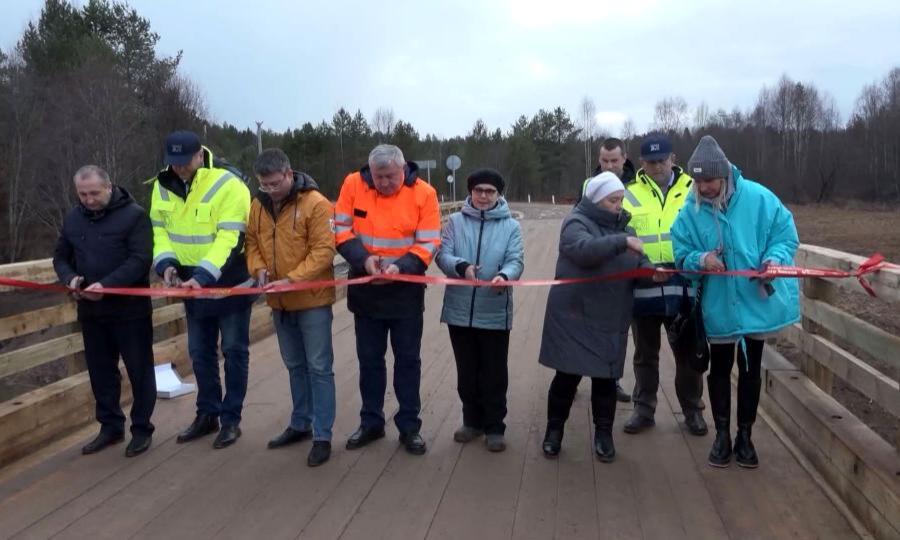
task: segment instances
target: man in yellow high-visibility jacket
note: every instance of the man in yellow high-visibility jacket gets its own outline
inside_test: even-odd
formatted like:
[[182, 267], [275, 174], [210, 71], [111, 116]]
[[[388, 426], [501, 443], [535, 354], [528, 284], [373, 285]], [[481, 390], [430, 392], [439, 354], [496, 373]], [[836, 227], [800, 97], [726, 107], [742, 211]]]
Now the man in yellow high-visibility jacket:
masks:
[[[649, 135], [641, 144], [641, 168], [632, 182], [626, 184], [624, 207], [632, 216], [631, 224], [643, 244], [644, 251], [654, 264], [675, 268], [670, 230], [690, 190], [693, 179], [676, 165], [671, 141], [663, 135]], [[625, 433], [638, 433], [655, 424], [654, 418], [659, 380], [660, 326], [667, 328], [685, 300], [692, 301], [694, 293], [688, 280], [677, 275], [664, 283], [635, 287], [632, 332], [635, 345], [634, 362], [635, 384], [633, 392], [634, 412], [624, 426]], [[708, 431], [702, 415], [702, 374], [692, 368], [686, 354], [676, 354], [676, 393], [684, 415], [686, 427], [691, 434], [703, 436]]]
[[[150, 213], [154, 241], [153, 266], [167, 286], [197, 289], [209, 286], [222, 287], [251, 285], [250, 278], [243, 253], [244, 237], [250, 205], [250, 193], [243, 180], [214, 159], [212, 152], [201, 145], [198, 135], [188, 131], [175, 131], [166, 138], [165, 168], [153, 180]], [[192, 424], [176, 438], [178, 443], [186, 442], [217, 431], [221, 420], [222, 428], [213, 445], [217, 449], [234, 443], [240, 435], [239, 423], [248, 380], [249, 358], [249, 325], [252, 296], [233, 296], [219, 299], [192, 299], [184, 301], [188, 331], [188, 348], [198, 386], [196, 417]], [[218, 345], [220, 333], [225, 361], [225, 391], [223, 399], [218, 364]]]

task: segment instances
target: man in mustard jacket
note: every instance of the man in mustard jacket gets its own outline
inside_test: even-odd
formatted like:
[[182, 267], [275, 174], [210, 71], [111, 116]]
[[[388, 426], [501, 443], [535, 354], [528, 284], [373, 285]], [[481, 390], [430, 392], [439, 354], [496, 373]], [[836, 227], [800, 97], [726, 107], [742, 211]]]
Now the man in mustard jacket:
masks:
[[[335, 245], [331, 224], [333, 209], [331, 203], [319, 192], [316, 182], [307, 174], [292, 170], [288, 156], [279, 149], [266, 149], [258, 157], [253, 168], [259, 183], [259, 192], [252, 202], [248, 224], [246, 252], [248, 268], [260, 285], [269, 289], [296, 282], [332, 280]], [[309, 466], [319, 466], [330, 458], [332, 431], [335, 415], [335, 388], [333, 368], [332, 325], [332, 305], [335, 301], [335, 288], [330, 286], [299, 291], [267, 294], [267, 301], [272, 310], [274, 323], [283, 362], [288, 370], [293, 406], [290, 424], [281, 434], [268, 443], [268, 448], [277, 448], [312, 438], [313, 442], [307, 461]]]
[[[167, 286], [196, 289], [212, 286], [219, 287], [247, 286], [251, 284], [243, 252], [245, 231], [250, 204], [249, 190], [242, 179], [216, 160], [208, 148], [201, 146], [199, 137], [190, 131], [175, 131], [166, 138], [165, 167], [153, 180], [150, 216], [153, 229], [153, 266]], [[247, 296], [232, 296], [218, 299], [186, 299], [184, 303], [188, 328], [188, 348], [198, 385], [197, 412], [194, 422], [176, 438], [180, 444], [217, 431], [221, 420], [222, 429], [213, 443], [214, 448], [223, 448], [234, 443], [240, 435], [239, 423], [247, 387], [249, 364], [249, 326], [252, 298]], [[218, 365], [218, 345], [220, 334], [225, 371], [225, 393], [223, 398]]]

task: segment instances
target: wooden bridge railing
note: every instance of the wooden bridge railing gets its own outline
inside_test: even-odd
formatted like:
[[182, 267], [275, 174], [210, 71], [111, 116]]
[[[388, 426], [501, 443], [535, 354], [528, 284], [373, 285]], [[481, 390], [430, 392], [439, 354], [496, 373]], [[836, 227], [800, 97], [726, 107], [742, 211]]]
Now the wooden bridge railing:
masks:
[[[60, 303], [38, 309], [19, 312], [0, 319], [0, 442], [0, 467], [92, 422], [94, 403], [83, 358], [83, 345], [74, 302], [60, 295]], [[192, 370], [187, 351], [186, 324], [181, 301], [160, 298], [154, 300], [153, 322], [154, 328], [154, 356], [157, 364], [172, 362], [181, 376], [189, 375]], [[57, 279], [50, 259], [0, 265], [0, 276], [42, 283], [55, 283]], [[272, 334], [270, 311], [261, 298], [254, 307], [251, 319], [251, 341], [256, 341]], [[4, 297], [4, 302], [21, 302], [27, 306], [29, 293], [0, 287], [0, 297]], [[338, 277], [347, 275], [347, 264], [338, 255], [335, 259], [335, 272]], [[461, 208], [462, 202], [441, 204], [442, 218]], [[123, 367], [123, 404], [131, 401], [130, 387]], [[338, 298], [345, 296], [345, 288], [338, 288]], [[13, 382], [27, 379], [31, 384]]]
[[[867, 302], [868, 295], [855, 279], [835, 280], [811, 278], [804, 280], [801, 299], [802, 322], [791, 327], [778, 338], [778, 343], [803, 353], [788, 360], [773, 347], [767, 347], [764, 360], [765, 390], [761, 405], [854, 514], [876, 538], [900, 538], [900, 439], [886, 441], [835, 399], [836, 382], [840, 381], [862, 394], [890, 414], [895, 425], [900, 417], [900, 339], [844, 310], [849, 303]], [[798, 265], [853, 270], [864, 261], [864, 257], [811, 245], [802, 245], [795, 260]], [[868, 278], [880, 300], [889, 303], [895, 317], [900, 311], [900, 271], [887, 269]]]

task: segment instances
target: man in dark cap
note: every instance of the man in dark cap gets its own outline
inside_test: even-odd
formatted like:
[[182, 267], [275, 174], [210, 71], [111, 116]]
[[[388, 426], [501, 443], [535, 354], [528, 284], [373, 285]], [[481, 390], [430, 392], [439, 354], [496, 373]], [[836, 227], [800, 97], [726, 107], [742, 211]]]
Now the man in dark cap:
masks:
[[[674, 258], [670, 230], [690, 191], [693, 180], [682, 168], [676, 165], [672, 142], [663, 134], [651, 134], [642, 141], [640, 155], [641, 166], [634, 180], [626, 184], [624, 207], [632, 216], [631, 222], [648, 257], [655, 265], [674, 268]], [[634, 364], [635, 386], [633, 391], [634, 409], [632, 416], [624, 425], [624, 432], [634, 434], [653, 426], [659, 385], [659, 355], [661, 343], [661, 327], [668, 328], [684, 301], [692, 301], [695, 293], [688, 280], [676, 274], [668, 282], [643, 285], [635, 287], [632, 332], [635, 348], [633, 360]], [[690, 357], [693, 352], [680, 350], [675, 355], [675, 388], [688, 433], [699, 436], [708, 433], [702, 414], [702, 375], [691, 366]]]
[[[175, 131], [166, 138], [165, 167], [153, 180], [150, 216], [153, 229], [153, 266], [167, 286], [191, 289], [244, 286], [252, 285], [244, 255], [244, 238], [250, 205], [249, 190], [242, 179], [214, 158], [212, 152], [201, 144], [198, 135], [189, 131]], [[241, 434], [239, 427], [243, 402], [247, 388], [249, 364], [249, 328], [252, 296], [231, 296], [219, 299], [188, 299], [184, 301], [188, 331], [188, 348], [198, 386], [196, 417], [190, 426], [177, 436], [177, 443], [184, 443], [217, 431], [221, 420], [222, 428], [213, 444], [214, 448], [223, 448], [234, 443]], [[225, 391], [223, 395], [219, 372], [219, 336], [225, 369]]]

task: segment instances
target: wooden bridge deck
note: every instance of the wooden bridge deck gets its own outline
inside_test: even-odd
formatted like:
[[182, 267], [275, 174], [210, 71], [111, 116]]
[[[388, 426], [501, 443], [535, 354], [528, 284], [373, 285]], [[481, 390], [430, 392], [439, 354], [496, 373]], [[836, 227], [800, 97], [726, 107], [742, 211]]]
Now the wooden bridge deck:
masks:
[[[243, 437], [230, 449], [212, 450], [212, 437], [178, 446], [174, 435], [192, 419], [194, 395], [158, 403], [154, 419], [157, 429], [151, 451], [135, 459], [125, 459], [123, 444], [93, 456], [80, 456], [79, 447], [96, 429], [94, 425], [37, 458], [0, 471], [0, 538], [470, 538], [668, 538], [852, 538], [854, 530], [763, 420], [758, 423], [754, 439], [762, 459], [759, 470], [711, 469], [705, 461], [713, 436], [694, 437], [684, 432], [673, 383], [674, 365], [668, 349], [663, 350], [660, 399], [656, 427], [641, 435], [626, 435], [620, 430], [632, 407], [620, 403], [614, 431], [618, 454], [614, 464], [601, 464], [592, 457], [588, 384], [581, 385], [558, 461], [545, 460], [540, 450], [550, 372], [536, 363], [547, 289], [531, 288], [516, 290], [516, 313], [511, 345], [507, 452], [492, 455], [480, 442], [462, 446], [451, 439], [462, 415], [455, 389], [455, 368], [446, 328], [439, 323], [442, 288], [428, 290], [422, 373], [423, 433], [430, 447], [424, 457], [409, 456], [399, 445], [392, 425], [386, 438], [360, 451], [346, 451], [342, 445], [358, 423], [359, 400], [352, 318], [343, 301], [335, 306], [334, 337], [338, 410], [332, 461], [314, 470], [304, 464], [310, 443], [268, 451], [265, 442], [285, 427], [290, 411], [289, 387], [274, 337], [252, 346], [250, 383], [242, 425]], [[554, 267], [559, 219], [525, 219], [527, 277], [550, 277]], [[629, 364], [622, 384], [629, 390], [634, 382]], [[389, 392], [385, 411], [390, 415], [397, 404]]]

